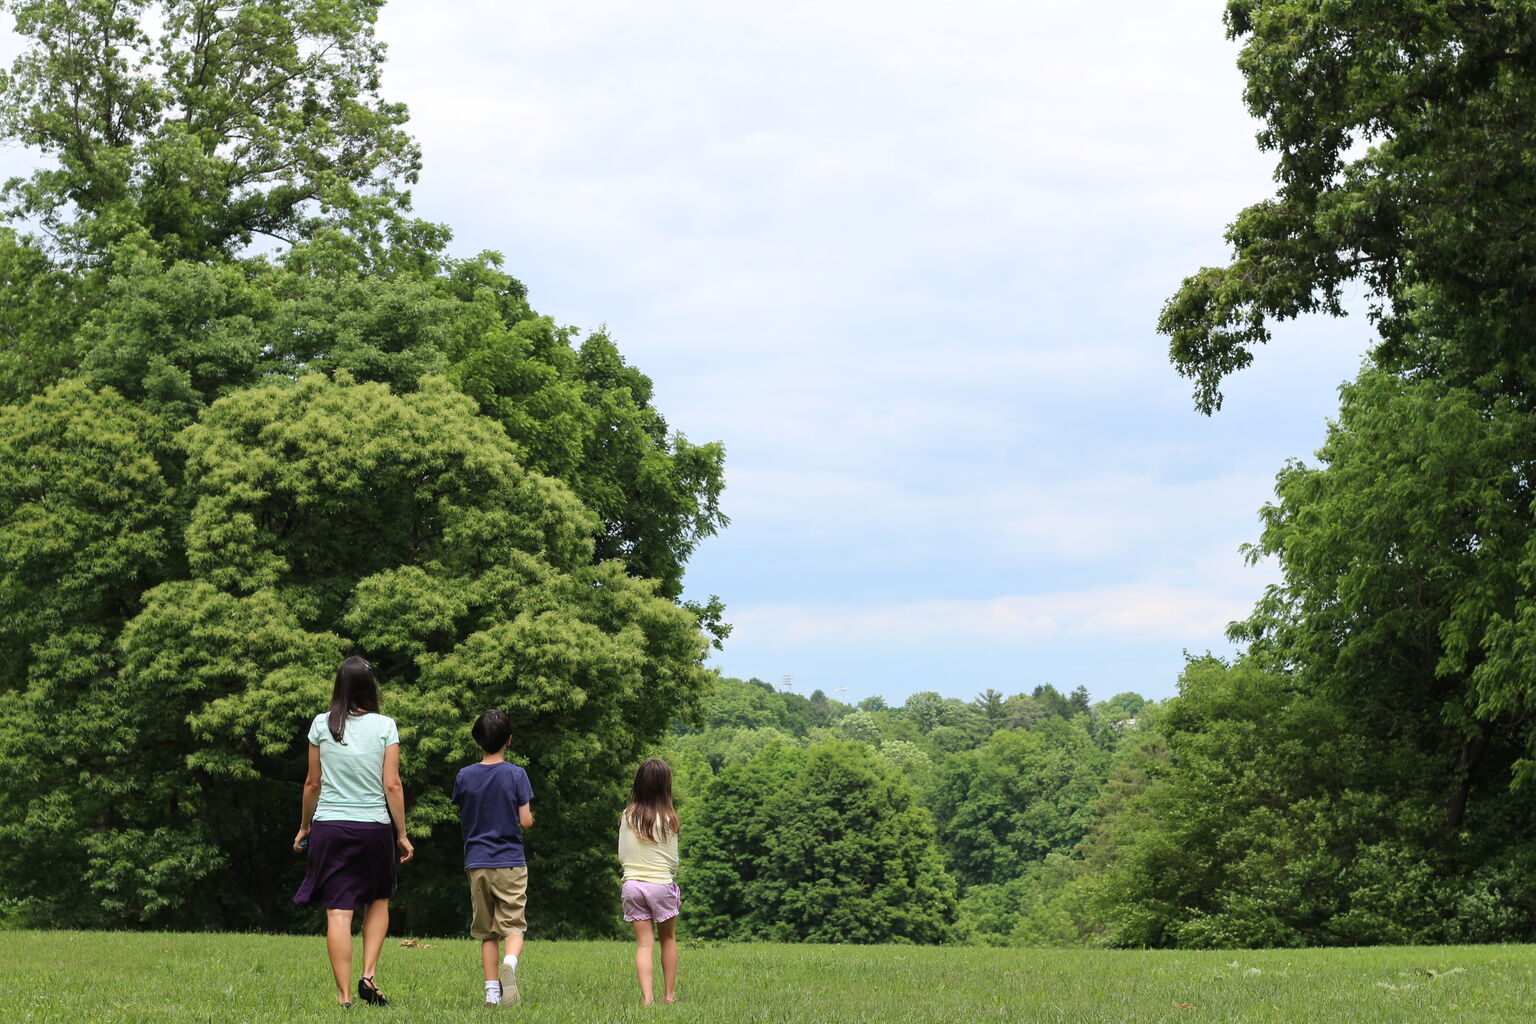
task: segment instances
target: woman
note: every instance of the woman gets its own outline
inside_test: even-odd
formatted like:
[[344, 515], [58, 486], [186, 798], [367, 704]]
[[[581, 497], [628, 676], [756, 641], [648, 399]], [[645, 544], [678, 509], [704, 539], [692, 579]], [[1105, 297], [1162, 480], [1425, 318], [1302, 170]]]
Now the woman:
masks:
[[406, 832], [402, 790], [398, 769], [398, 734], [394, 720], [379, 714], [379, 691], [369, 663], [361, 657], [349, 657], [339, 667], [328, 713], [317, 715], [309, 728], [308, 773], [304, 786], [300, 829], [294, 839], [294, 850], [308, 850], [306, 877], [293, 900], [300, 905], [322, 905], [327, 913], [327, 947], [341, 1006], [351, 1007], [352, 919], [356, 906], [367, 904], [362, 927], [364, 967], [357, 986], [357, 996], [374, 1005], [388, 1005], [374, 980], [388, 924], [388, 901], [395, 888], [395, 855], [401, 864], [411, 859], [414, 850]]

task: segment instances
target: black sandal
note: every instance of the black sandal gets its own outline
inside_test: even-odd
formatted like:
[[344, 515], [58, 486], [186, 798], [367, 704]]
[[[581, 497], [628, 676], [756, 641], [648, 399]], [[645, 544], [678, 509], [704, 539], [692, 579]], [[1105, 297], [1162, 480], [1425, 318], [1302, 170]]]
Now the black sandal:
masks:
[[358, 983], [358, 996], [370, 1005], [385, 1006], [389, 1005], [388, 1000], [376, 986], [371, 978], [365, 977], [360, 977]]

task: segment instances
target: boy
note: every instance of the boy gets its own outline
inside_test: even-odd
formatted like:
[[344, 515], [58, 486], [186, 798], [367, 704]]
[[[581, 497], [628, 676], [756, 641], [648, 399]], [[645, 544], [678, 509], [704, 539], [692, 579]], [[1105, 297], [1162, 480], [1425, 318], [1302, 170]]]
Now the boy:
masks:
[[[522, 832], [534, 823], [529, 804], [533, 795], [525, 769], [506, 761], [505, 752], [513, 732], [510, 716], [498, 709], [483, 711], [472, 727], [472, 736], [484, 755], [481, 762], [464, 767], [458, 774], [451, 799], [459, 808], [464, 844], [464, 859], [471, 892], [472, 936], [481, 940], [486, 1006], [514, 1006], [521, 1000], [515, 971], [524, 942], [527, 871]], [[505, 958], [500, 958], [500, 940], [505, 939]]]

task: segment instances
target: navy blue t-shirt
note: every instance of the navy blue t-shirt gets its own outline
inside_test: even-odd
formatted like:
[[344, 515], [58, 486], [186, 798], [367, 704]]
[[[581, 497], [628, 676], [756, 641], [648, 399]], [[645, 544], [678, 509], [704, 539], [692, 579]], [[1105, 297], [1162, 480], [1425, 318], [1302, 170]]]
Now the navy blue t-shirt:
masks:
[[459, 809], [464, 841], [464, 869], [526, 866], [518, 808], [531, 802], [533, 795], [526, 771], [509, 761], [491, 764], [476, 763], [461, 769], [456, 779], [452, 799]]

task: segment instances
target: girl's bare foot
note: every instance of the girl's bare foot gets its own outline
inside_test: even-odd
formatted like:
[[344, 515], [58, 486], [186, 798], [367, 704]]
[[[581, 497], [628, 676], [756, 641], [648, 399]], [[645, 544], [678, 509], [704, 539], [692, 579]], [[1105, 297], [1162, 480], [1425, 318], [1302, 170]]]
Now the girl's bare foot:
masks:
[[677, 1002], [677, 998], [675, 995], [663, 999], [663, 1004], [669, 1005]]

